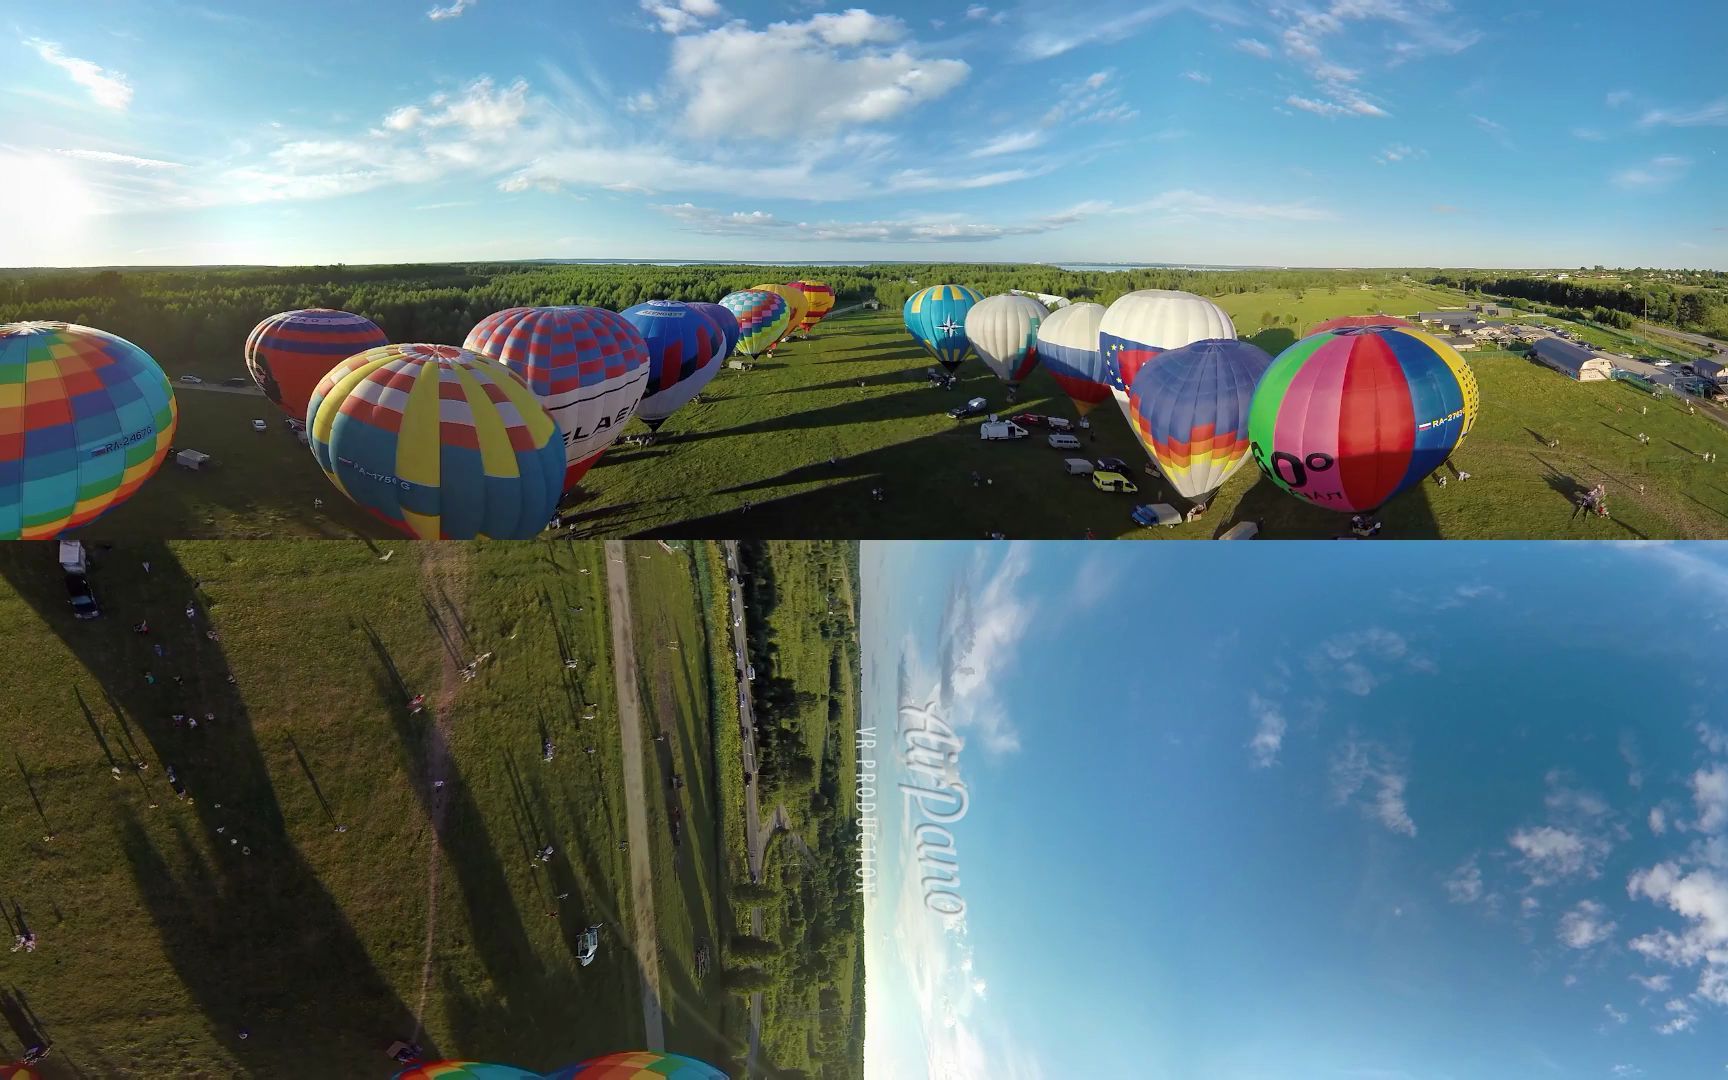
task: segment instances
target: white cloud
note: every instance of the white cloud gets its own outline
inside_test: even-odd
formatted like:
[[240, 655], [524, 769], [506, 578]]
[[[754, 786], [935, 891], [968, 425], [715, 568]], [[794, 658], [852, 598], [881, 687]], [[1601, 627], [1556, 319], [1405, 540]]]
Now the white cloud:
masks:
[[181, 163], [104, 151], [81, 149], [55, 149], [50, 152], [63, 156], [105, 164], [127, 166], [133, 168], [149, 170], [177, 170], [187, 167]]
[[1183, 73], [1183, 78], [1196, 83], [1205, 84], [1210, 84], [1212, 80], [1210, 76], [1203, 72], [1190, 70]]
[[1272, 49], [1263, 42], [1255, 39], [1243, 38], [1235, 41], [1233, 47], [1239, 51], [1264, 59], [1269, 59], [1272, 55]]
[[673, 46], [671, 72], [672, 85], [684, 100], [683, 116], [690, 133], [702, 137], [746, 139], [793, 138], [809, 132], [886, 121], [947, 94], [967, 78], [971, 68], [962, 60], [923, 58], [906, 45], [886, 49], [906, 36], [903, 22], [854, 8], [842, 14], [820, 14], [799, 23], [774, 23], [759, 31], [736, 21], [699, 34], [678, 37]]
[[1691, 780], [1694, 804], [1698, 812], [1698, 818], [1693, 827], [1702, 832], [1718, 832], [1728, 825], [1728, 765], [1718, 765], [1709, 769], [1701, 769], [1695, 772]]
[[1590, 900], [1584, 900], [1562, 915], [1558, 924], [1558, 936], [1563, 943], [1572, 949], [1587, 949], [1608, 940], [1617, 925], [1607, 917], [1607, 909], [1603, 904]]
[[1385, 664], [1397, 663], [1408, 670], [1431, 673], [1435, 670], [1432, 660], [1410, 650], [1407, 640], [1401, 634], [1382, 628], [1371, 628], [1333, 636], [1326, 640], [1307, 660], [1311, 672], [1353, 694], [1365, 696], [1386, 681], [1386, 674], [1370, 666], [1375, 661]]
[[428, 20], [441, 21], [458, 18], [474, 5], [479, 0], [455, 0], [446, 6], [434, 6], [427, 13]]
[[1728, 879], [1708, 869], [1686, 871], [1675, 862], [1665, 862], [1632, 874], [1626, 888], [1632, 899], [1647, 898], [1679, 914], [1686, 923], [1679, 932], [1662, 928], [1634, 939], [1628, 945], [1651, 961], [1679, 967], [1700, 969], [1695, 996], [1728, 1007]]
[[1572, 134], [1575, 138], [1586, 141], [1593, 141], [1598, 142], [1606, 140], [1606, 136], [1598, 130], [1589, 128], [1577, 127], [1572, 129]]
[[1390, 113], [1359, 96], [1345, 94], [1331, 100], [1323, 100], [1294, 95], [1286, 96], [1285, 103], [1295, 108], [1328, 117], [1356, 115], [1381, 118], [1390, 117]]
[[1728, 126], [1728, 96], [1694, 108], [1673, 110], [1653, 109], [1644, 113], [1639, 122], [1641, 127], [1666, 126], [1686, 127], [1693, 126]]
[[1084, 207], [1035, 220], [1009, 225], [966, 221], [950, 218], [860, 221], [856, 222], [784, 220], [762, 210], [723, 212], [687, 203], [654, 207], [683, 223], [692, 230], [703, 234], [771, 236], [787, 240], [845, 242], [904, 243], [940, 243], [989, 241], [1011, 236], [1034, 235], [1067, 227], [1085, 215]]
[[1364, 814], [1378, 821], [1390, 831], [1411, 837], [1416, 835], [1417, 829], [1408, 812], [1404, 796], [1408, 778], [1400, 764], [1388, 750], [1376, 743], [1358, 741], [1353, 734], [1338, 749], [1331, 764], [1331, 785], [1333, 801], [1341, 806], [1353, 801], [1357, 793], [1370, 786], [1375, 789], [1372, 798], [1357, 803]]
[[1661, 836], [1666, 830], [1666, 819], [1662, 807], [1652, 807], [1648, 815], [1648, 825], [1652, 835]]
[[[1407, 160], [1417, 160], [1427, 157], [1427, 150], [1419, 148], [1414, 148], [1404, 144], [1392, 144], [1384, 149], [1375, 159], [1379, 164], [1389, 164]], [[1468, 587], [1460, 586], [1460, 592]]]
[[1616, 1026], [1626, 1024], [1629, 1015], [1617, 1009], [1611, 1004], [1604, 1004], [1603, 1008], [1611, 1023]]
[[1006, 10], [993, 12], [987, 5], [975, 3], [968, 7], [965, 13], [965, 17], [970, 20], [984, 21], [994, 25], [999, 25], [1005, 22], [1009, 14]]
[[1042, 116], [1041, 125], [1047, 129], [1063, 122], [1080, 123], [1105, 123], [1131, 121], [1140, 114], [1121, 100], [1119, 87], [1114, 81], [1114, 69], [1103, 69], [1082, 78], [1069, 81], [1059, 85], [1059, 100]]
[[1035, 60], [1048, 59], [1092, 43], [1120, 41], [1150, 24], [1184, 12], [1191, 12], [1221, 22], [1238, 23], [1241, 17], [1229, 5], [1211, 0], [1157, 0], [1138, 4], [1125, 10], [1116, 9], [1104, 10], [1095, 1], [1069, 12], [1043, 11], [1016, 45], [1023, 58]]
[[1608, 93], [1605, 98], [1606, 105], [1611, 108], [1616, 108], [1630, 100], [1633, 96], [1629, 91], [1621, 90], [1616, 90]]
[[1512, 144], [1508, 130], [1503, 124], [1486, 117], [1478, 115], [1472, 115], [1471, 119], [1477, 127], [1485, 132], [1503, 147], [1511, 148]]
[[1640, 166], [1629, 167], [1614, 174], [1612, 180], [1615, 185], [1629, 190], [1648, 190], [1664, 188], [1683, 178], [1689, 169], [1691, 163], [1689, 159], [1678, 155], [1660, 155]]
[[1648, 992], [1660, 993], [1668, 990], [1671, 982], [1670, 976], [1666, 975], [1643, 976], [1635, 975], [1630, 978]]
[[1451, 902], [1465, 904], [1474, 903], [1483, 898], [1484, 890], [1482, 875], [1476, 857], [1473, 856], [1454, 870], [1445, 882], [1445, 887]]
[[1330, 210], [1297, 203], [1265, 203], [1240, 200], [1185, 190], [1176, 190], [1163, 193], [1149, 200], [1134, 205], [1117, 208], [1112, 212], [1141, 216], [1156, 215], [1171, 221], [1210, 219], [1242, 221], [1323, 221], [1336, 219], [1337, 215]]
[[1522, 856], [1521, 867], [1535, 885], [1547, 885], [1566, 878], [1581, 875], [1594, 878], [1600, 875], [1600, 864], [1607, 851], [1607, 841], [1580, 833], [1550, 826], [1523, 827], [1512, 832], [1508, 842]]
[[107, 70], [92, 61], [66, 55], [58, 43], [32, 38], [25, 40], [24, 44], [35, 51], [41, 59], [65, 72], [74, 83], [85, 89], [96, 104], [110, 109], [125, 110], [133, 98], [133, 89], [124, 74]]
[[1275, 764], [1287, 729], [1287, 720], [1277, 704], [1266, 699], [1256, 692], [1250, 692], [1249, 710], [1256, 722], [1256, 730], [1248, 744], [1251, 751], [1253, 767], [1265, 768]]
[[970, 152], [968, 156], [975, 159], [1022, 152], [1036, 148], [1044, 143], [1047, 134], [1041, 130], [1007, 131]]
[[679, 34], [698, 27], [706, 20], [718, 17], [723, 11], [717, 0], [640, 0], [641, 8], [656, 19], [659, 29], [666, 34]]
[[1017, 751], [1020, 742], [1008, 709], [995, 696], [994, 688], [1002, 671], [1011, 667], [1035, 614], [1035, 604], [1023, 595], [1021, 582], [1030, 568], [1031, 548], [1014, 543], [994, 568], [985, 563], [995, 548], [979, 548], [979, 557], [968, 573], [953, 584], [941, 622], [938, 640], [938, 692], [949, 713], [948, 719], [957, 729], [977, 731], [987, 750], [996, 753]]

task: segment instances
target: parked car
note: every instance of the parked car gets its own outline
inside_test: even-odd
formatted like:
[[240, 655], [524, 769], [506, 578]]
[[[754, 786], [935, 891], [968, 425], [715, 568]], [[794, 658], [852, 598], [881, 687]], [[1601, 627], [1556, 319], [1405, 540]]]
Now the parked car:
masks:
[[267, 425], [265, 420], [256, 418], [252, 422], [252, 426], [255, 431], [262, 432], [267, 431]]
[[1129, 465], [1120, 458], [1112, 457], [1101, 457], [1095, 461], [1097, 470], [1115, 472], [1127, 475], [1132, 471]]
[[588, 966], [596, 957], [598, 948], [600, 925], [593, 925], [582, 931], [578, 939], [576, 957], [580, 966]]
[[1043, 424], [1046, 418], [1042, 415], [1028, 412], [1024, 412], [1010, 417], [1014, 422], [1028, 426], [1035, 426]]
[[956, 406], [948, 411], [947, 415], [957, 420], [985, 414], [988, 410], [988, 403], [983, 397], [977, 397], [971, 399], [962, 405]]
[[69, 596], [70, 604], [77, 619], [86, 620], [97, 618], [100, 614], [99, 607], [86, 577], [80, 574], [70, 574], [66, 574], [66, 585]]
[[746, 679], [753, 682], [756, 676], [753, 665], [752, 665], [747, 668], [746, 675]]
[[179, 382], [190, 384], [202, 384], [204, 380], [196, 375], [183, 375], [179, 377]]
[[1074, 435], [1060, 432], [1053, 432], [1047, 438], [1048, 445], [1053, 448], [1071, 450], [1080, 448], [1080, 442]]
[[1124, 493], [1136, 493], [1138, 489], [1137, 485], [1121, 473], [1108, 470], [1095, 470], [1092, 475], [1092, 484], [1102, 491]]

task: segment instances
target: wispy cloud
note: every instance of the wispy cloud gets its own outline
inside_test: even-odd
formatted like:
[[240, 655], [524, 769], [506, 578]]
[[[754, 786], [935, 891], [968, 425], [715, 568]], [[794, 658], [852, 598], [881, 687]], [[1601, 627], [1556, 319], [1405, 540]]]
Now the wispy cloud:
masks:
[[1276, 764], [1288, 724], [1282, 709], [1275, 703], [1263, 697], [1258, 692], [1250, 692], [1249, 711], [1256, 724], [1256, 729], [1248, 744], [1253, 767], [1266, 768]]
[[1612, 847], [1615, 830], [1608, 805], [1595, 793], [1571, 786], [1563, 773], [1554, 769], [1546, 775], [1547, 791], [1543, 802], [1548, 816], [1543, 824], [1518, 827], [1508, 836], [1508, 844], [1518, 855], [1517, 868], [1526, 875], [1532, 888], [1544, 887], [1574, 878], [1597, 879]]
[[[1408, 811], [1405, 798], [1408, 776], [1401, 762], [1385, 746], [1369, 741], [1361, 741], [1352, 734], [1337, 749], [1331, 765], [1331, 791], [1334, 802], [1340, 806], [1355, 802], [1365, 815], [1377, 821], [1390, 831], [1410, 837], [1417, 835], [1417, 828]], [[1355, 797], [1367, 789], [1372, 789], [1372, 794], [1360, 800]]]
[[1433, 673], [1437, 668], [1431, 658], [1412, 650], [1404, 635], [1382, 628], [1374, 627], [1337, 635], [1327, 639], [1308, 656], [1307, 663], [1311, 672], [1353, 694], [1365, 697], [1386, 680], [1389, 666], [1414, 672]]
[[1728, 126], [1728, 96], [1696, 107], [1676, 109], [1650, 109], [1641, 116], [1639, 123], [1641, 127], [1669, 126], [1674, 127], [1715, 126]]
[[434, 6], [427, 13], [427, 18], [433, 21], [442, 21], [458, 18], [479, 1], [477, 0], [453, 0], [453, 2], [445, 6]]
[[72, 158], [110, 165], [116, 165], [145, 170], [177, 170], [187, 167], [182, 163], [105, 151], [82, 149], [53, 149], [52, 153]]
[[1035, 130], [1010, 131], [997, 136], [986, 143], [969, 152], [968, 157], [978, 159], [1023, 152], [1034, 149], [1042, 145], [1046, 138], [1046, 131]]
[[1264, 59], [1272, 58], [1272, 49], [1263, 42], [1256, 39], [1243, 38], [1235, 41], [1233, 45], [1236, 50]]
[[1470, 904], [1483, 899], [1485, 892], [1483, 878], [1477, 857], [1473, 855], [1470, 859], [1459, 865], [1443, 883], [1450, 900], [1455, 903]]
[[1120, 3], [1076, 5], [1065, 11], [1036, 10], [1028, 13], [1029, 25], [1017, 45], [1021, 58], [1033, 60], [1050, 59], [1094, 42], [1119, 41], [1154, 23], [1182, 13], [1192, 12], [1214, 21], [1239, 24], [1244, 18], [1234, 5], [1216, 0], [1160, 0], [1123, 7]]
[[1617, 925], [1609, 918], [1606, 906], [1594, 900], [1583, 900], [1561, 916], [1557, 928], [1558, 936], [1562, 943], [1573, 949], [1584, 950], [1609, 940]]
[[1212, 81], [1211, 76], [1203, 72], [1192, 70], [1183, 72], [1183, 78], [1196, 83], [1205, 84], [1210, 84]]
[[97, 105], [116, 110], [126, 110], [133, 99], [133, 88], [123, 74], [108, 70], [92, 61], [67, 55], [58, 43], [31, 38], [25, 40], [24, 44], [35, 51], [41, 59], [66, 73], [74, 83], [86, 90]]
[[1018, 650], [1034, 620], [1035, 604], [1026, 595], [1021, 583], [1031, 567], [1031, 548], [1013, 543], [998, 563], [990, 565], [992, 548], [979, 548], [979, 557], [966, 574], [953, 583], [940, 624], [938, 640], [938, 693], [949, 713], [949, 720], [957, 729], [976, 732], [989, 752], [1000, 754], [1019, 750], [1019, 737], [1013, 720], [993, 690], [1002, 673], [1016, 662]]
[[1690, 159], [1675, 155], [1661, 155], [1651, 159], [1645, 164], [1624, 169], [1614, 174], [1612, 180], [1616, 186], [1631, 190], [1655, 190], [1667, 187], [1685, 176], [1691, 164]]
[[640, 0], [641, 9], [654, 18], [659, 29], [666, 34], [680, 34], [702, 25], [704, 21], [718, 17], [724, 12], [717, 0]]
[[1405, 144], [1397, 143], [1387, 147], [1378, 154], [1375, 159], [1378, 163], [1385, 165], [1408, 160], [1419, 160], [1428, 156], [1425, 149], [1411, 147]]

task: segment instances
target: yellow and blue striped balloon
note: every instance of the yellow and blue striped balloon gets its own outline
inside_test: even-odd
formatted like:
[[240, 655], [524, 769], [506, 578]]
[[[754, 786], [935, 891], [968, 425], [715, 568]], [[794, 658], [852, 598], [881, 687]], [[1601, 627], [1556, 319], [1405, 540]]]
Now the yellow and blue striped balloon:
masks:
[[563, 487], [565, 453], [558, 426], [522, 380], [501, 363], [469, 350], [444, 345], [394, 344], [365, 351], [337, 364], [320, 382], [310, 398], [308, 431], [313, 452], [329, 479], [357, 505], [408, 534], [423, 539], [527, 539], [541, 531], [555, 509]]

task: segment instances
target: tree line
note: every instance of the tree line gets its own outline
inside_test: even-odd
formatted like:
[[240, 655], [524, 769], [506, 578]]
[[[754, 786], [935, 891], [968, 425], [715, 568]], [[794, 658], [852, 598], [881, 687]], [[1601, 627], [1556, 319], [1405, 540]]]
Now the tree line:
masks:
[[1627, 330], [1638, 318], [1707, 333], [1728, 331], [1728, 296], [1722, 283], [1679, 288], [1669, 282], [1646, 277], [1632, 281], [1596, 281], [1445, 271], [1431, 275], [1427, 282], [1470, 292], [1532, 300]]

